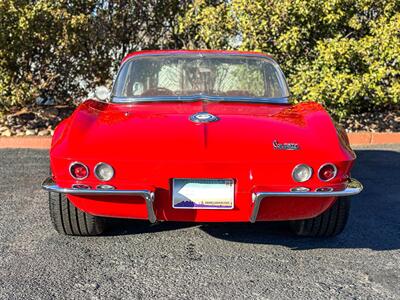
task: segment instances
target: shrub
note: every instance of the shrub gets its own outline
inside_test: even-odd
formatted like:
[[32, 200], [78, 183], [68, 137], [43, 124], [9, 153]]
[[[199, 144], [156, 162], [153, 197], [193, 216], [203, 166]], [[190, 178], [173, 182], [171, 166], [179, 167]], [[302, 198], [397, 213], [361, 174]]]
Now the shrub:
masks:
[[0, 5], [0, 112], [32, 103], [36, 97], [50, 97], [64, 103], [85, 95], [96, 85], [107, 83], [110, 84], [111, 78], [122, 57], [130, 51], [147, 48], [171, 47], [175, 45], [172, 36], [174, 35], [173, 26], [177, 13], [182, 7], [178, 5], [179, 0], [157, 1], [153, 0], [142, 3], [135, 1], [109, 1], [97, 0], [79, 1], [63, 0], [59, 1], [45, 0], [1, 0]]
[[200, 48], [254, 50], [269, 53], [279, 62], [287, 76], [295, 101], [315, 100], [325, 104], [337, 118], [342, 118], [350, 113], [388, 108], [399, 109], [400, 88], [400, 2], [396, 0], [233, 0], [192, 0], [111, 1], [97, 0], [79, 1], [63, 0], [59, 1], [43, 0], [1, 0], [0, 5], [0, 111], [32, 103], [37, 96], [50, 97], [64, 103], [84, 95], [95, 85], [109, 83], [121, 58], [130, 51], [143, 49], [172, 48]]
[[194, 2], [180, 20], [180, 32], [187, 48], [217, 48], [261, 51], [272, 54], [281, 65], [287, 77], [295, 101], [314, 100], [325, 104], [337, 118], [342, 118], [351, 113], [392, 107], [398, 110], [400, 79], [400, 2], [396, 0], [379, 1], [365, 0], [331, 0], [323, 1], [313, 0], [283, 1], [273, 0], [267, 1], [257, 0], [249, 1], [245, 0], [217, 1], [198, 0]]

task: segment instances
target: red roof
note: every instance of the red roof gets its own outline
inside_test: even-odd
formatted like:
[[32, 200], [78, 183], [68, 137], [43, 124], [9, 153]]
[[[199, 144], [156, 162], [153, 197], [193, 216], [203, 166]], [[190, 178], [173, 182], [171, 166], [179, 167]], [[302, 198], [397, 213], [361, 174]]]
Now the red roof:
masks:
[[156, 54], [180, 54], [178, 53], [184, 54], [193, 53], [191, 54], [202, 53], [207, 53], [226, 54], [245, 55], [247, 54], [263, 56], [267, 57], [272, 58], [271, 56], [260, 52], [250, 51], [243, 51], [221, 50], [141, 50], [143, 51], [138, 51], [132, 52], [125, 56], [123, 60], [121, 61], [123, 62], [129, 58], [130, 58], [137, 55]]

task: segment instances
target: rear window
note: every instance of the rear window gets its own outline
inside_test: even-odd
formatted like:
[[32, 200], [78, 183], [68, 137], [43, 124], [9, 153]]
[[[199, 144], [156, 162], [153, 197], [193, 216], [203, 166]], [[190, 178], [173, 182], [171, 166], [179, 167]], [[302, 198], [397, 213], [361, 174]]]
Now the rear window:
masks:
[[139, 56], [124, 63], [117, 77], [112, 94], [120, 100], [133, 101], [139, 101], [143, 98], [156, 97], [175, 97], [206, 96], [221, 98], [221, 101], [225, 98], [266, 98], [270, 99], [288, 97], [288, 90], [282, 72], [274, 61], [260, 56], [224, 55], [210, 55], [199, 54], [195, 55], [169, 55]]

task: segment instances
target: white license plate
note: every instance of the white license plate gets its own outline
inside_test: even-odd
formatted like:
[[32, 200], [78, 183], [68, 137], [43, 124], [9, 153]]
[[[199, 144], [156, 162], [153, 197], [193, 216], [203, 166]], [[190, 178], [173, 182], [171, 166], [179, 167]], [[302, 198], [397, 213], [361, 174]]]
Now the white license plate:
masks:
[[173, 208], [180, 209], [232, 209], [234, 206], [234, 181], [230, 179], [173, 179], [173, 185], [172, 189], [173, 193], [172, 200], [173, 204]]

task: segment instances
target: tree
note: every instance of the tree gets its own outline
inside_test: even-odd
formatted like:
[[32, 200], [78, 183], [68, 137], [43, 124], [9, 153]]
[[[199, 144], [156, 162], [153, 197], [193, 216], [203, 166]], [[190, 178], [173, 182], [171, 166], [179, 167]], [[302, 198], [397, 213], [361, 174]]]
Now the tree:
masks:
[[299, 101], [312, 99], [324, 103], [339, 119], [349, 113], [391, 107], [398, 108], [400, 81], [400, 2], [396, 0], [330, 0], [326, 1], [310, 0], [268, 0], [243, 0], [217, 1], [195, 0], [180, 21], [180, 33], [184, 38], [186, 48], [207, 48], [253, 50], [267, 52], [274, 56], [281, 65], [288, 79], [295, 101]]
[[109, 83], [121, 58], [129, 52], [134, 50], [152, 48], [167, 48], [176, 46], [177, 13], [183, 8], [178, 0], [162, 1], [157, 0], [145, 1], [104, 0], [100, 1], [90, 0], [86, 1], [72, 0], [53, 1], [49, 0], [5, 0], [0, 2], [0, 111], [34, 102], [37, 96], [50, 97], [64, 103], [87, 94], [88, 90], [98, 84]]

